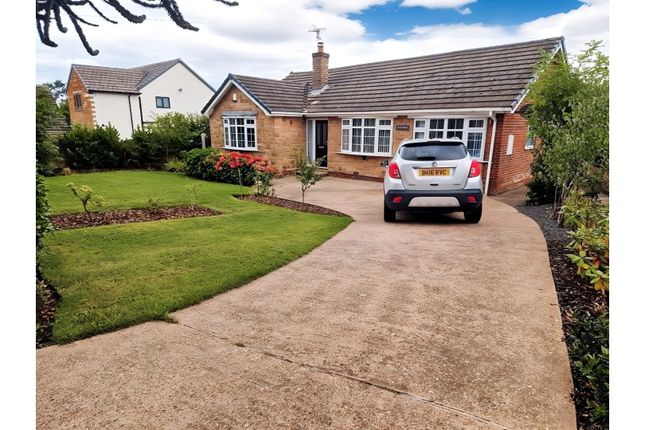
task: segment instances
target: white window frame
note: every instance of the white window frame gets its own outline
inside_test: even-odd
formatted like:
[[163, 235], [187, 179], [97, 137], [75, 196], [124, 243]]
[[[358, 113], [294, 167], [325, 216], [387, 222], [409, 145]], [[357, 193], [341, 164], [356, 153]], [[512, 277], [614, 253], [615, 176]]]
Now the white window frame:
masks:
[[[479, 161], [483, 160], [485, 153], [488, 119], [487, 117], [469, 117], [449, 115], [441, 115], [443, 116], [421, 117], [413, 118], [413, 132], [412, 137], [415, 139], [428, 139], [430, 128], [430, 124], [431, 120], [443, 120], [443, 128], [434, 128], [431, 130], [442, 131], [442, 138], [446, 138], [448, 131], [462, 130], [462, 139], [467, 146], [469, 133], [482, 133], [482, 139], [479, 156], [472, 156]], [[463, 127], [460, 129], [452, 129], [448, 127], [449, 120], [454, 120], [463, 119]], [[471, 127], [469, 122], [478, 120], [483, 121], [483, 127]]]
[[[222, 122], [224, 138], [224, 148], [229, 150], [242, 151], [258, 151], [257, 119], [256, 117], [246, 116], [222, 116]], [[244, 127], [244, 141], [242, 142], [244, 146], [240, 146], [238, 129], [240, 127]], [[253, 146], [249, 146], [249, 130], [253, 130], [253, 135], [254, 139]], [[231, 135], [231, 129], [234, 128], [235, 140]], [[243, 120], [243, 124], [237, 124], [237, 120]], [[231, 146], [234, 139], [237, 146]], [[235, 121], [236, 123], [232, 125], [231, 121]]]
[[[381, 117], [341, 117], [341, 133], [340, 137], [341, 145], [341, 153], [351, 155], [379, 157], [388, 157], [392, 155], [393, 137], [393, 118]], [[374, 152], [364, 152], [365, 142], [365, 128], [374, 129]], [[380, 131], [387, 131], [389, 134], [388, 151], [379, 151], [379, 139]], [[360, 129], [360, 151], [355, 151], [352, 149], [353, 129]], [[375, 120], [375, 127], [365, 126], [365, 120]], [[354, 120], [361, 120], [361, 126], [354, 126]], [[381, 124], [382, 121], [389, 121], [389, 124]], [[344, 135], [347, 131], [347, 140], [344, 140]]]

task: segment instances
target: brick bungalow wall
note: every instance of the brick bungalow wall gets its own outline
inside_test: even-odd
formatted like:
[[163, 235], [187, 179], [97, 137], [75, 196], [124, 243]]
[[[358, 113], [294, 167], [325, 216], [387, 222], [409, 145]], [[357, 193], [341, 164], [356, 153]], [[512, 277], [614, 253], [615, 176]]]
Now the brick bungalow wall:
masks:
[[[379, 166], [381, 161], [391, 157], [369, 156], [364, 156], [341, 154], [341, 119], [337, 117], [328, 119], [328, 168], [330, 173], [334, 173], [340, 176], [351, 176], [375, 178], [383, 178], [385, 169]], [[392, 152], [396, 151], [401, 141], [411, 136], [412, 132], [413, 120], [406, 117], [398, 117], [393, 119], [393, 127]], [[407, 125], [409, 129], [406, 131], [396, 130], [396, 125]]]
[[[224, 148], [224, 133], [222, 116], [224, 112], [240, 111], [256, 113], [256, 136], [258, 153], [270, 158], [279, 170], [283, 172], [291, 170], [295, 167], [295, 161], [299, 155], [304, 156], [306, 144], [305, 121], [300, 117], [270, 117], [264, 114], [260, 108], [237, 88], [231, 87], [216, 106], [209, 119], [212, 147], [225, 152], [230, 150]], [[233, 101], [233, 94], [236, 94], [237, 101]]]
[[[527, 183], [530, 178], [530, 168], [533, 158], [533, 151], [525, 148], [528, 130], [528, 123], [519, 113], [506, 113], [497, 117], [498, 124], [495, 147], [493, 157], [492, 174], [490, 180], [490, 194], [497, 194], [514, 189]], [[510, 135], [514, 135], [514, 140], [511, 154], [507, 154], [507, 147]]]
[[[70, 122], [73, 124], [80, 124], [89, 127], [94, 127], [95, 123], [93, 100], [91, 95], [87, 90], [76, 72], [77, 71], [72, 71], [67, 89], [68, 102], [68, 106], [70, 114]], [[82, 108], [77, 110], [75, 107], [74, 96], [75, 93], [80, 93], [83, 101]]]

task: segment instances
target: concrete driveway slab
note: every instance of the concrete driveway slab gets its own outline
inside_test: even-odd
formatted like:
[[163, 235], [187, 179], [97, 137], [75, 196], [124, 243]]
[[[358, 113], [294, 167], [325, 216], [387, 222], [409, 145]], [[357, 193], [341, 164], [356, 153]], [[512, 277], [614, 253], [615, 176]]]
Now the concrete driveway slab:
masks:
[[[487, 199], [481, 224], [464, 224], [461, 214], [424, 218], [405, 216], [396, 225], [382, 222], [382, 185], [372, 182], [326, 178], [307, 192], [307, 201], [348, 213], [356, 222], [311, 253], [251, 283], [174, 314], [179, 324], [149, 323], [70, 344], [38, 350], [38, 422], [40, 428], [266, 428], [435, 428], [575, 429], [575, 412], [569, 397], [572, 384], [545, 241], [537, 224], [506, 204]], [[293, 177], [278, 181], [278, 196], [298, 200], [300, 191]]]

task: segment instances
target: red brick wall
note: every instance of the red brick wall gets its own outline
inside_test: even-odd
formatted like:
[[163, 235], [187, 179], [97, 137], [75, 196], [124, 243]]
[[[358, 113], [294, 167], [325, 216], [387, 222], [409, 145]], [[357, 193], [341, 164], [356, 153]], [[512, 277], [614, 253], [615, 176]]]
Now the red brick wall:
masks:
[[[506, 113], [497, 115], [497, 129], [490, 183], [490, 194], [497, 194], [514, 189], [527, 183], [530, 178], [530, 166], [533, 159], [533, 151], [525, 149], [528, 127], [527, 121], [519, 114]], [[514, 136], [514, 140], [512, 154], [507, 155], [507, 146], [510, 134]]]
[[[93, 100], [77, 73], [72, 70], [67, 88], [68, 103], [68, 107], [70, 114], [70, 120], [72, 124], [80, 124], [91, 128], [95, 125]], [[74, 94], [80, 93], [83, 103], [80, 109], [75, 108]]]

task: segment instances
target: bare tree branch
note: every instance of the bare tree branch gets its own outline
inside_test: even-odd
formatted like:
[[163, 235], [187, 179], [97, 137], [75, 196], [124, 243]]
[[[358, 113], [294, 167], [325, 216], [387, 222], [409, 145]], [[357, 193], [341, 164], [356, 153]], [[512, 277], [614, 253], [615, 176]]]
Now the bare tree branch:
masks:
[[[85, 35], [82, 24], [95, 27], [99, 25], [87, 21], [76, 13], [72, 8], [89, 7], [103, 20], [110, 23], [116, 24], [118, 22], [109, 18], [96, 6], [92, 0], [36, 0], [36, 24], [39, 37], [42, 43], [51, 47], [59, 46], [50, 38], [51, 21], [53, 19], [59, 32], [66, 33], [67, 29], [63, 24], [61, 11], [65, 14], [73, 26], [82, 44], [90, 55], [98, 55], [99, 51], [92, 48]], [[146, 8], [157, 9], [164, 9], [172, 21], [180, 28], [195, 31], [199, 29], [186, 21], [180, 10], [176, 0], [129, 0], [135, 4]], [[135, 14], [121, 4], [124, 0], [103, 0], [107, 7], [117, 12], [128, 21], [136, 24], [144, 22], [147, 17], [143, 14], [139, 15]], [[220, 0], [213, 0], [227, 6], [238, 6], [238, 1]]]

